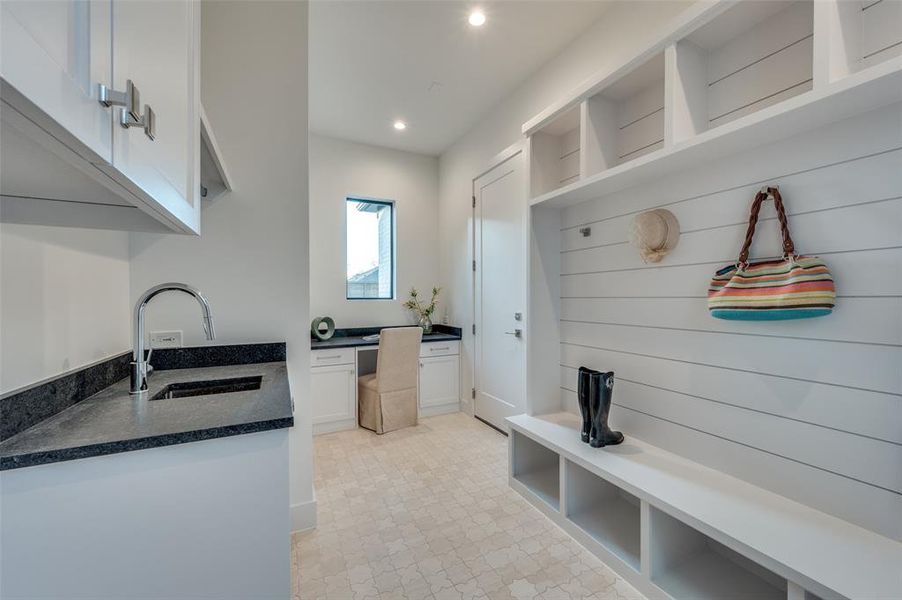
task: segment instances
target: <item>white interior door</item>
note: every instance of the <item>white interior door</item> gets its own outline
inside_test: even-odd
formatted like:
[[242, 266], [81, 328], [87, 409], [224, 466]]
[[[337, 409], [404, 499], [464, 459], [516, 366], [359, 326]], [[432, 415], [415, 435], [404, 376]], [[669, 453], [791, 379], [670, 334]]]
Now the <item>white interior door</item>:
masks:
[[505, 417], [525, 412], [525, 326], [526, 248], [525, 233], [526, 199], [522, 151], [518, 153], [474, 181], [474, 254], [476, 262], [474, 291], [475, 295], [475, 416], [506, 432]]

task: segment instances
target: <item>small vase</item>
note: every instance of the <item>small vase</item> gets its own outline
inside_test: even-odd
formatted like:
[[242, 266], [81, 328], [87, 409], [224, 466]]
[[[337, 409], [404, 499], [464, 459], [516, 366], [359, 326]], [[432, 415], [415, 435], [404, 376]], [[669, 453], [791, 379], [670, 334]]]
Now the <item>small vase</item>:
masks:
[[419, 320], [418, 324], [423, 330], [423, 335], [427, 335], [432, 333], [433, 329], [433, 324], [430, 317], [427, 315], [422, 315]]

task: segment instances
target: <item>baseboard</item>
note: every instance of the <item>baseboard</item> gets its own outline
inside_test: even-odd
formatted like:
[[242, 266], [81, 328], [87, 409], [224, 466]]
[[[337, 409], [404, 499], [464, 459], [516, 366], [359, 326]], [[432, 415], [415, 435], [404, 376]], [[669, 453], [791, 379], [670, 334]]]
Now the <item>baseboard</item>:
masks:
[[316, 499], [306, 502], [290, 505], [290, 511], [291, 529], [292, 533], [307, 531], [316, 528], [317, 520]]
[[339, 431], [350, 430], [356, 429], [358, 425], [356, 417], [348, 419], [344, 419], [336, 421], [314, 424], [312, 427], [312, 431], [314, 436], [323, 434], [332, 433]]
[[473, 400], [468, 398], [462, 398], [459, 403], [460, 407], [460, 411], [472, 416], [474, 415], [474, 411]]
[[455, 402], [434, 406], [422, 407], [419, 408], [419, 417], [428, 417], [459, 412], [460, 408], [459, 403]]

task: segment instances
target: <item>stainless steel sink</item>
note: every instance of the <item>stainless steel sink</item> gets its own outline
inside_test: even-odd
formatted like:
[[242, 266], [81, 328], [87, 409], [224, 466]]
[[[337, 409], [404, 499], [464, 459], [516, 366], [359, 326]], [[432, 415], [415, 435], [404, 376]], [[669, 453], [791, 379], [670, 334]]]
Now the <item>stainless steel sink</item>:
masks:
[[151, 400], [170, 399], [206, 395], [220, 394], [249, 391], [260, 389], [263, 376], [247, 376], [243, 377], [210, 380], [172, 383], [167, 385], [156, 394], [149, 399]]

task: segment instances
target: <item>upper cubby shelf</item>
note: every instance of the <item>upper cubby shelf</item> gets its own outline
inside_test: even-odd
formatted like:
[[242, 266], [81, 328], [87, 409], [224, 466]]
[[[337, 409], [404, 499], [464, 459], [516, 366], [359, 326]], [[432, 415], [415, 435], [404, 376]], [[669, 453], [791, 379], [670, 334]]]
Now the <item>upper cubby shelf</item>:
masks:
[[[588, 80], [570, 95], [523, 125], [523, 132], [530, 137], [532, 205], [564, 206], [599, 197], [681, 169], [697, 167], [710, 160], [790, 136], [902, 100], [902, 2], [895, 0], [723, 0], [690, 8], [660, 38], [621, 67]], [[545, 149], [553, 131], [578, 155], [578, 170], [561, 171], [561, 153]]]
[[629, 161], [662, 148], [664, 143], [665, 119], [665, 65], [663, 53], [658, 53], [581, 104], [582, 115], [585, 126], [583, 133], [585, 150], [584, 177]]

